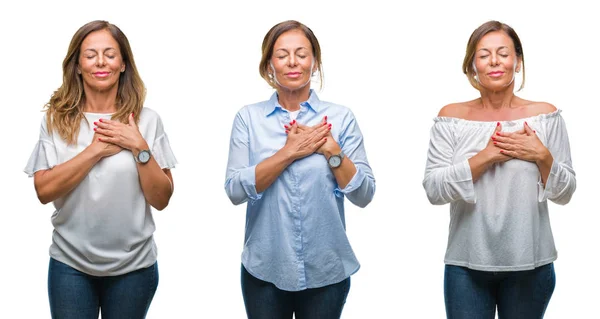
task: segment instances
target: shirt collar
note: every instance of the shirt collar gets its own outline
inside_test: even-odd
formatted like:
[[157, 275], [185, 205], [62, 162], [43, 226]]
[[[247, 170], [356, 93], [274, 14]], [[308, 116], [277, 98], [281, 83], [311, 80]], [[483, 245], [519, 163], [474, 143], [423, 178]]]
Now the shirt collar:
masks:
[[[307, 107], [315, 112], [319, 111], [321, 106], [321, 102], [318, 97], [316, 93], [313, 89], [310, 89], [309, 97], [307, 101], [300, 103], [301, 106]], [[278, 109], [282, 109], [282, 106], [278, 102], [278, 95], [275, 91], [267, 103], [264, 108], [264, 116], [268, 116], [275, 112]]]

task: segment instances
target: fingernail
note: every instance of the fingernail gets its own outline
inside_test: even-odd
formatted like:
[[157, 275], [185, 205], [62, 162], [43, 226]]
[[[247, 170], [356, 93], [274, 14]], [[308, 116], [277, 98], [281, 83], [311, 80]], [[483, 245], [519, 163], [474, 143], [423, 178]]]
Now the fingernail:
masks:
[[496, 132], [496, 135], [500, 136], [500, 133], [498, 132]]
[[326, 122], [328, 117], [327, 116], [324, 117], [325, 119]]
[[296, 123], [296, 120], [293, 120], [293, 123]]
[[288, 126], [286, 125], [284, 125], [284, 128], [288, 129]]
[[529, 126], [527, 122], [525, 120], [524, 124], [525, 122], [525, 125]]
[[97, 122], [93, 122], [94, 125], [97, 125]]
[[104, 120], [100, 119], [99, 118], [99, 122], [102, 122]]
[[98, 129], [96, 128], [92, 129], [95, 131]]
[[290, 132], [287, 130], [284, 132], [287, 134]]
[[497, 122], [497, 126], [500, 126], [500, 122]]
[[533, 130], [534, 133], [537, 133], [535, 132], [537, 131]]
[[497, 139], [494, 137], [490, 138], [495, 141]]
[[493, 142], [494, 145], [498, 144], [496, 143], [498, 142]]
[[327, 141], [327, 138], [324, 138], [325, 141]]
[[131, 115], [134, 116], [134, 113], [132, 111]]

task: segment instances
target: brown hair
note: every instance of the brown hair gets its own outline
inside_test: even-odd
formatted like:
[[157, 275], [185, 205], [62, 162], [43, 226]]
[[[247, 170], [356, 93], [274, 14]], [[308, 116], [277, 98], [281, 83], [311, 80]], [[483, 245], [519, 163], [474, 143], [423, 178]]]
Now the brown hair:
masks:
[[124, 72], [120, 73], [116, 100], [117, 112], [112, 115], [112, 119], [127, 123], [129, 114], [133, 113], [137, 124], [145, 98], [146, 90], [142, 80], [138, 73], [128, 39], [118, 27], [105, 21], [97, 20], [88, 23], [81, 27], [72, 37], [67, 54], [62, 64], [63, 72], [63, 83], [53, 94], [45, 106], [47, 125], [50, 134], [55, 129], [61, 137], [70, 144], [75, 143], [79, 132], [81, 120], [85, 119], [83, 107], [85, 103], [85, 95], [81, 75], [77, 71], [82, 42], [90, 33], [101, 30], [108, 30], [118, 44], [125, 68]]
[[520, 39], [514, 29], [508, 25], [498, 21], [488, 21], [477, 28], [471, 35], [469, 39], [462, 67], [463, 73], [467, 75], [469, 81], [473, 87], [479, 90], [480, 88], [478, 81], [475, 78], [475, 72], [473, 62], [475, 58], [476, 47], [479, 41], [486, 35], [491, 32], [498, 31], [504, 31], [512, 40], [514, 45], [517, 58], [521, 60], [522, 78], [523, 80], [519, 89], [520, 90], [524, 87], [525, 81], [525, 65], [523, 49]]
[[293, 30], [301, 30], [312, 45], [312, 53], [315, 60], [315, 63], [319, 72], [319, 78], [322, 89], [323, 78], [321, 54], [320, 46], [318, 40], [311, 29], [305, 25], [297, 21], [291, 20], [287, 21], [281, 22], [272, 27], [265, 36], [262, 43], [262, 55], [259, 67], [259, 71], [262, 78], [273, 88], [277, 88], [276, 82], [269, 76], [269, 72], [268, 70], [272, 56], [275, 43], [280, 36], [284, 33]]

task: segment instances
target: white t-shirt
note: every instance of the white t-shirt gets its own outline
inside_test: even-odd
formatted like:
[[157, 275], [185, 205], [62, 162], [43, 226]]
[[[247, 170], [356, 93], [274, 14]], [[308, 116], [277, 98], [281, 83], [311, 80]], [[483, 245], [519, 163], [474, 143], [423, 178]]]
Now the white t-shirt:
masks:
[[[71, 192], [53, 202], [56, 209], [51, 218], [54, 228], [50, 250], [51, 257], [85, 273], [96, 276], [114, 276], [151, 266], [156, 260], [157, 252], [153, 237], [155, 227], [150, 206], [146, 201], [140, 185], [136, 163], [131, 152], [126, 149], [112, 156], [103, 158], [92, 168], [88, 174]], [[24, 172], [31, 176], [39, 170], [49, 169], [71, 159], [92, 143], [94, 123], [100, 119], [110, 119], [112, 114], [85, 113], [86, 121], [82, 120], [76, 144], [69, 145], [57, 133], [49, 134], [47, 130], [46, 117], [42, 119], [39, 141], [33, 151]], [[151, 109], [143, 108], [140, 115], [139, 130], [149, 146], [151, 153], [161, 168], [173, 168], [177, 162], [171, 149], [159, 115]]]
[[503, 131], [512, 132], [522, 129], [525, 121], [534, 130], [541, 141], [550, 151], [554, 159], [546, 185], [542, 185], [539, 170], [535, 163], [517, 159], [495, 164], [484, 172], [477, 181], [473, 182], [468, 159], [485, 148], [496, 127], [496, 122], [473, 121], [455, 118], [439, 117], [434, 119], [423, 186], [431, 203], [439, 205], [450, 203], [450, 226], [445, 263], [485, 271], [517, 271], [531, 269], [554, 261], [557, 256], [550, 224], [547, 200], [563, 205], [568, 203], [576, 187], [575, 173], [572, 166], [569, 142], [565, 124], [559, 110], [552, 113], [511, 121], [500, 121]]

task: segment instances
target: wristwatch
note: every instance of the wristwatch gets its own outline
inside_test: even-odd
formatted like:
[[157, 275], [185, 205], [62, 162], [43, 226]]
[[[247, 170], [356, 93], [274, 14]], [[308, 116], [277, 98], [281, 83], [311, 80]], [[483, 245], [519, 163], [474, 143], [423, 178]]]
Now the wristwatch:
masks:
[[336, 168], [340, 166], [345, 155], [344, 155], [343, 151], [341, 151], [339, 152], [341, 153], [330, 156], [328, 160], [328, 163], [331, 168]]
[[150, 151], [151, 150], [142, 150], [136, 155], [138, 156], [134, 156], [135, 161], [138, 163], [144, 164], [148, 163], [152, 155]]

